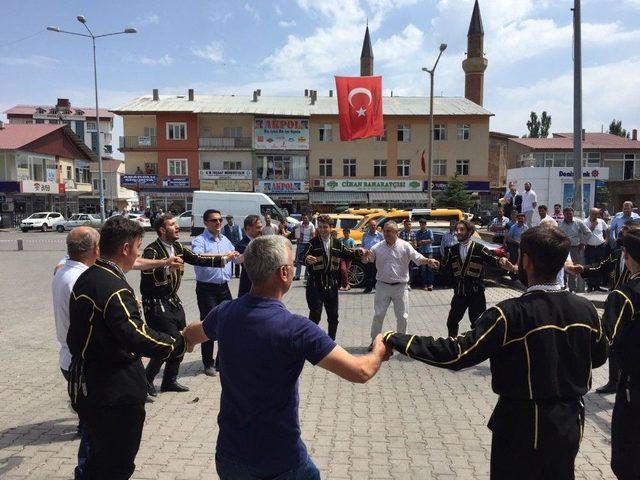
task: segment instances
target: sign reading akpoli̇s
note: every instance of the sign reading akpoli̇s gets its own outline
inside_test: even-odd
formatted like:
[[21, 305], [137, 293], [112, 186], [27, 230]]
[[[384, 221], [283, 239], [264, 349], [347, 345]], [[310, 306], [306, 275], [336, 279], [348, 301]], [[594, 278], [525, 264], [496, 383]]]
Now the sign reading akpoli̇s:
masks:
[[330, 180], [325, 182], [325, 191], [364, 191], [368, 192], [381, 191], [414, 191], [418, 192], [422, 191], [422, 182], [418, 180], [383, 180], [373, 179], [369, 180], [365, 179], [359, 180], [344, 179], [342, 180]]
[[309, 119], [281, 118], [258, 118], [254, 120], [254, 139], [255, 149], [264, 150], [309, 150]]

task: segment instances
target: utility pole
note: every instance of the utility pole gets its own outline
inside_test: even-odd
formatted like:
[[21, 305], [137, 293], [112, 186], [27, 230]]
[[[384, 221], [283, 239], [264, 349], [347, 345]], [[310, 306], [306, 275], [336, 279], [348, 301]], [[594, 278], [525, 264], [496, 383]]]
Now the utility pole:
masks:
[[574, 103], [573, 107], [574, 119], [573, 138], [574, 146], [573, 150], [574, 164], [574, 184], [573, 201], [574, 215], [580, 218], [584, 218], [583, 205], [583, 165], [582, 142], [582, 73], [581, 50], [581, 0], [574, 0], [573, 16], [574, 36], [573, 54], [574, 58]]

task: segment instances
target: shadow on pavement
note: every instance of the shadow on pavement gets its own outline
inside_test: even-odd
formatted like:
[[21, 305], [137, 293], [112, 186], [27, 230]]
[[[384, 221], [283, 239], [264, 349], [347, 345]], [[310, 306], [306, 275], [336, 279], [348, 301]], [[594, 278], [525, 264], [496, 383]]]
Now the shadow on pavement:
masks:
[[23, 462], [23, 457], [16, 456], [12, 456], [2, 460], [0, 460], [0, 479], [2, 477], [13, 469], [19, 466]]
[[0, 431], [0, 450], [10, 446], [20, 445], [27, 446], [41, 445], [74, 440], [77, 434], [77, 418], [69, 417], [13, 427]]

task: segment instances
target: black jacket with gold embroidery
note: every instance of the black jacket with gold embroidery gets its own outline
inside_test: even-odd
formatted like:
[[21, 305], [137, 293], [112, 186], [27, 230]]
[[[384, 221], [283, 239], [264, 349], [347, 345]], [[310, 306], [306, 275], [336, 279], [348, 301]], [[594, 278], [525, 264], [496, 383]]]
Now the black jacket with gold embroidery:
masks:
[[[172, 271], [165, 267], [158, 268], [141, 272], [140, 290], [143, 298], [164, 298], [176, 296], [178, 291], [184, 271], [183, 265], [179, 269]], [[174, 255], [183, 259], [184, 263], [198, 266], [219, 268], [224, 267], [224, 261], [222, 257], [203, 256], [196, 254], [189, 248], [176, 241], [173, 243]], [[170, 255], [162, 242], [159, 238], [144, 249], [143, 258], [152, 259], [167, 259]]]
[[607, 357], [607, 340], [598, 315], [591, 302], [567, 291], [550, 292], [544, 291], [531, 291], [519, 297], [504, 301], [486, 311], [477, 321], [474, 329], [456, 338], [435, 338], [389, 332], [384, 334], [385, 343], [406, 356], [434, 366], [454, 370], [470, 367], [489, 359], [492, 376], [492, 390], [501, 397], [488, 426], [495, 432], [505, 433], [516, 442], [525, 439], [531, 440], [535, 448], [546, 432], [544, 425], [537, 423], [540, 408], [544, 409], [552, 402], [577, 401], [591, 388], [591, 370], [604, 364]]
[[[613, 349], [613, 355], [616, 359], [623, 373], [622, 383], [628, 380], [625, 376], [639, 378], [640, 374], [640, 274], [631, 276], [625, 285], [611, 291], [606, 300], [604, 309], [603, 324]], [[634, 382], [635, 388], [640, 395], [640, 386]]]
[[584, 266], [584, 270], [581, 276], [585, 278], [607, 275], [610, 277], [614, 289], [618, 288], [626, 283], [630, 277], [630, 273], [626, 265], [621, 269], [621, 261], [622, 249], [619, 249], [612, 253], [605, 259], [600, 262], [601, 263]]
[[149, 328], [143, 319], [133, 290], [118, 267], [99, 258], [95, 264], [81, 274], [74, 286], [70, 300], [70, 324], [67, 336], [67, 343], [72, 355], [71, 376], [69, 391], [73, 404], [86, 400], [94, 405], [143, 404], [147, 396], [145, 371], [141, 361], [141, 356], [167, 359], [181, 357], [185, 353], [186, 344], [181, 334], [176, 338]]
[[455, 284], [454, 289], [455, 294], [464, 296], [473, 295], [484, 291], [483, 275], [485, 264], [499, 265], [499, 259], [491, 254], [487, 248], [476, 242], [470, 241], [465, 259], [463, 262], [460, 255], [460, 244], [453, 245], [449, 250], [448, 254], [439, 268], [443, 270], [449, 268], [452, 270]]
[[[360, 250], [356, 250], [345, 247], [339, 239], [330, 239], [329, 255], [327, 255], [320, 235], [314, 237], [307, 243], [306, 247], [301, 256], [301, 260], [310, 270], [310, 280], [309, 284], [326, 289], [335, 288], [339, 285], [340, 267], [340, 262], [342, 259], [349, 260], [355, 260], [361, 256]], [[306, 260], [310, 255], [319, 259], [320, 261], [313, 265], [307, 265]]]

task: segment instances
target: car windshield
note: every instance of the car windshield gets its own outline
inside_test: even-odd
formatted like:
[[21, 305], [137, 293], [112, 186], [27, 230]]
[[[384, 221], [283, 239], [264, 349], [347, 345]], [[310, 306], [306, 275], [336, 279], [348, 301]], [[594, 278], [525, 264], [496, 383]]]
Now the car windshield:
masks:
[[40, 219], [48, 217], [46, 213], [35, 213], [28, 217], [30, 219]]
[[352, 229], [358, 224], [359, 220], [360, 219], [341, 219], [340, 222], [340, 227], [343, 228], [347, 228]]
[[69, 219], [70, 221], [75, 220], [76, 220], [80, 219], [80, 215], [78, 214], [73, 214]]

